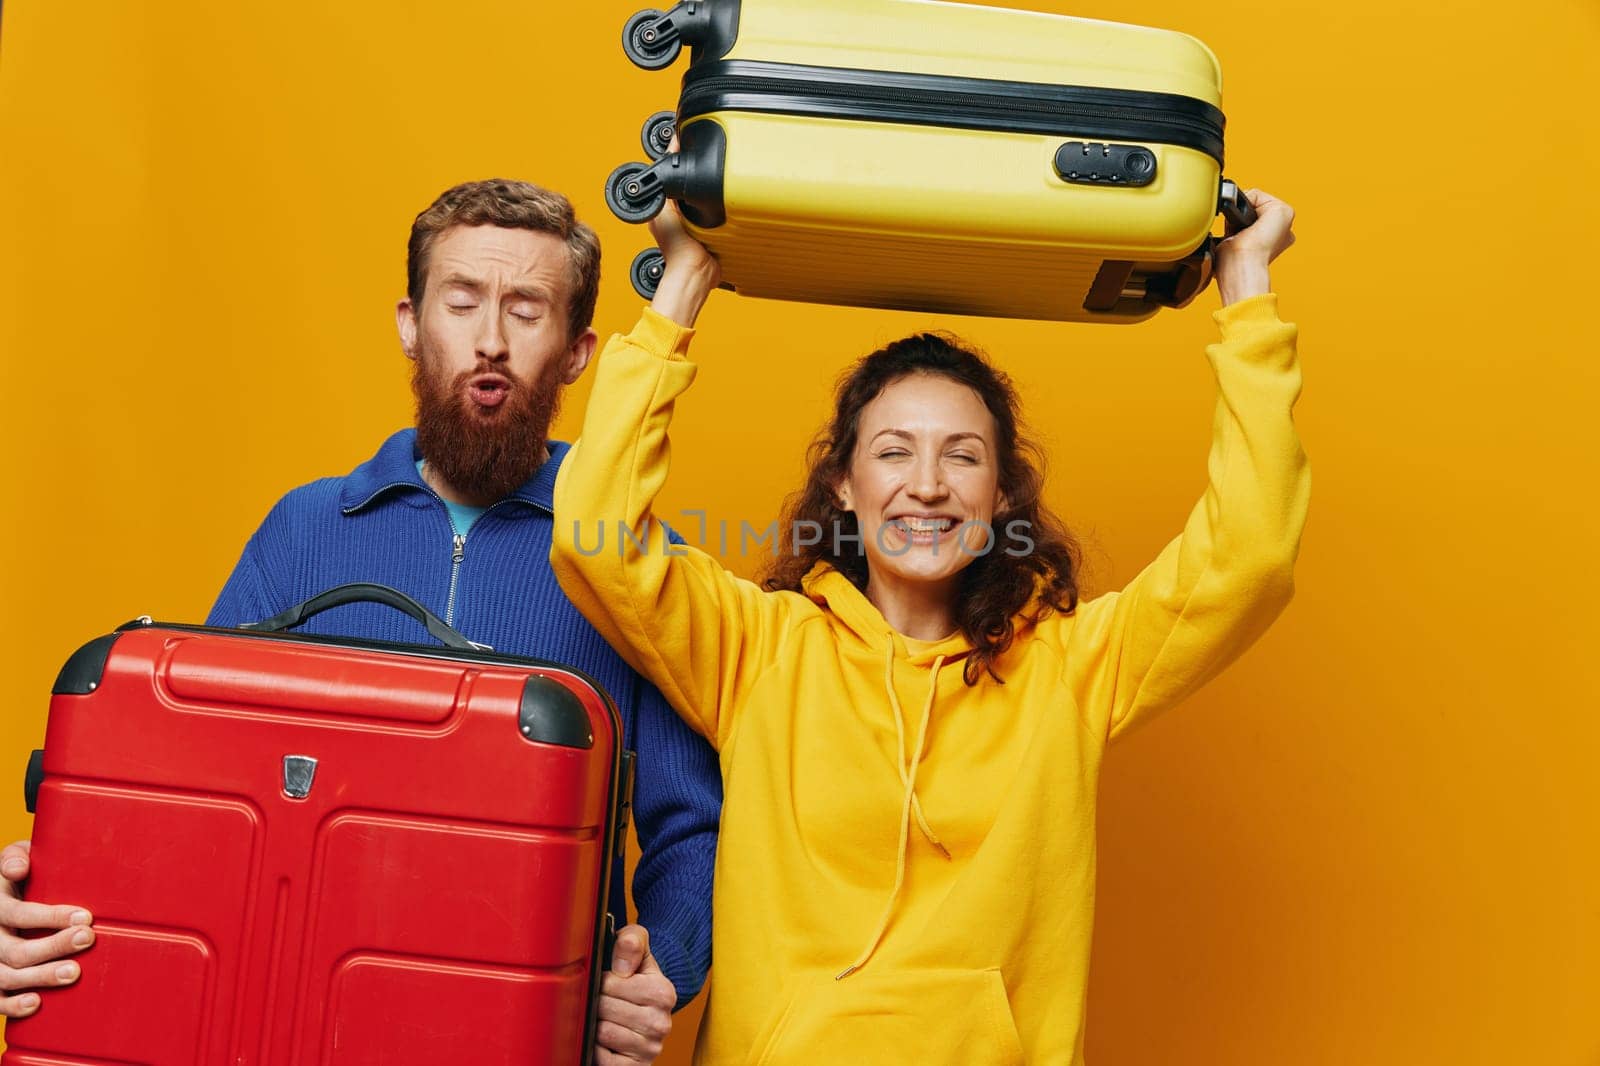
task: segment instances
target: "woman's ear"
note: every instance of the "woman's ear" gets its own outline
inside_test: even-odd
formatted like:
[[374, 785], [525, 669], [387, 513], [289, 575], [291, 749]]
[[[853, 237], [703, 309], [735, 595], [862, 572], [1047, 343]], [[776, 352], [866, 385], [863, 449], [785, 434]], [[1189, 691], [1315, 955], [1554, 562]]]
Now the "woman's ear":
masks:
[[846, 476], [839, 481], [834, 489], [835, 503], [839, 510], [843, 512], [852, 512], [854, 508], [849, 478]]

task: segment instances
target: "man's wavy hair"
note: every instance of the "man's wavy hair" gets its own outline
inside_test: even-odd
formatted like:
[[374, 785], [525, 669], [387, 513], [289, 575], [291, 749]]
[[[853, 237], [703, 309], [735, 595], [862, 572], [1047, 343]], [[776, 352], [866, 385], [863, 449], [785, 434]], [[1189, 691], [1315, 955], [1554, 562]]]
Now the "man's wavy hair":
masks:
[[570, 202], [563, 195], [524, 181], [504, 179], [491, 179], [461, 183], [441, 193], [431, 205], [416, 216], [409, 236], [407, 262], [407, 294], [413, 306], [420, 311], [433, 243], [451, 227], [488, 225], [548, 233], [562, 240], [568, 250], [570, 279], [568, 311], [569, 339], [576, 339], [592, 322], [599, 288], [601, 251], [597, 236], [590, 227], [578, 220]]
[[[974, 557], [960, 574], [955, 615], [962, 632], [974, 649], [965, 663], [965, 683], [974, 686], [985, 672], [1002, 682], [994, 664], [1010, 647], [1020, 625], [1035, 623], [1053, 612], [1069, 613], [1077, 607], [1080, 549], [1069, 531], [1042, 501], [1044, 457], [1021, 423], [1019, 399], [1010, 378], [952, 334], [922, 333], [898, 340], [861, 359], [838, 380], [833, 416], [809, 448], [806, 483], [785, 505], [782, 529], [799, 529], [804, 522], [829, 532], [815, 545], [796, 544], [794, 551], [781, 552], [763, 577], [766, 589], [800, 591], [803, 577], [820, 561], [830, 564], [864, 592], [869, 577], [856, 514], [838, 509], [837, 489], [849, 471], [856, 450], [861, 413], [886, 387], [907, 376], [922, 374], [942, 377], [973, 389], [996, 421], [998, 480], [1004, 503], [992, 519], [991, 551]], [[1019, 520], [1034, 546], [1026, 554], [1007, 554], [1000, 536]]]

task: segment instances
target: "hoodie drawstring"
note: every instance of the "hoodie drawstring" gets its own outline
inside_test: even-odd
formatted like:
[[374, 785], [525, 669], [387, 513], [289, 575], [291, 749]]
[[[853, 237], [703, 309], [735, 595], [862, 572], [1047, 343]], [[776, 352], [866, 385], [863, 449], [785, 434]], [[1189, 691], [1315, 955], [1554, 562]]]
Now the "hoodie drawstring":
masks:
[[[905, 748], [903, 712], [892, 681], [893, 645], [891, 638], [886, 659], [885, 686], [897, 729], [897, 743], [899, 758], [897, 765], [903, 785], [909, 790], [913, 788], [905, 764], [908, 758]], [[947, 860], [951, 858], [950, 854], [934, 832], [924, 814], [918, 797], [913, 789], [911, 795], [911, 810], [920, 830], [926, 838]], [[945, 657], [939, 656], [932, 669], [932, 687], [936, 688], [938, 671]], [[925, 728], [933, 700], [933, 692], [930, 688], [930, 694], [923, 721]], [[913, 762], [921, 760], [924, 737], [912, 757]]]
[[946, 659], [943, 655], [936, 657], [931, 668], [929, 692], [923, 709], [915, 743], [907, 767], [906, 760], [903, 712], [893, 684], [893, 640], [892, 635], [886, 648], [885, 687], [896, 722], [899, 751], [899, 768], [905, 789], [900, 817], [895, 876], [892, 889], [879, 922], [866, 946], [858, 958], [836, 976], [836, 980], [841, 980], [861, 968], [875, 951], [888, 926], [904, 882], [910, 822], [914, 811], [920, 829], [933, 845], [949, 860], [950, 855], [927, 823], [915, 794], [915, 781], [922, 757], [932, 710], [937, 693], [938, 672]]

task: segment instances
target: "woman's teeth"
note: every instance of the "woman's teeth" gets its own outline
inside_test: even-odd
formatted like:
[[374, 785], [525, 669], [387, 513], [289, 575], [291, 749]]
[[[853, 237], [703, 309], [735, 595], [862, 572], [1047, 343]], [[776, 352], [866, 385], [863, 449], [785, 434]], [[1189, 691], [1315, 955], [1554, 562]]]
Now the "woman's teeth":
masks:
[[932, 519], [916, 518], [902, 518], [894, 520], [894, 524], [900, 525], [904, 529], [912, 533], [932, 533], [943, 532], [952, 527], [952, 520], [943, 518]]

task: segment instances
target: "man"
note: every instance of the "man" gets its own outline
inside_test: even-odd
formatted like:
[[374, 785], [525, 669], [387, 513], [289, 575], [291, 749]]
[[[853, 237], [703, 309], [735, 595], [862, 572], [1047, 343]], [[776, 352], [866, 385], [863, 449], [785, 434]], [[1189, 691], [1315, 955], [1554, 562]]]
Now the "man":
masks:
[[[337, 584], [363, 580], [393, 586], [417, 598], [470, 638], [503, 652], [547, 659], [580, 669], [601, 682], [620, 707], [627, 744], [638, 752], [634, 809], [642, 856], [633, 885], [642, 925], [623, 929], [602, 986], [599, 1063], [653, 1060], [670, 1025], [670, 1010], [697, 994], [709, 965], [711, 885], [721, 793], [716, 756], [611, 649], [562, 594], [549, 566], [553, 485], [567, 445], [546, 439], [564, 387], [580, 377], [597, 346], [591, 323], [598, 289], [600, 248], [563, 196], [522, 182], [486, 181], [446, 190], [413, 224], [408, 251], [408, 294], [396, 307], [401, 346], [412, 362], [417, 426], [390, 436], [374, 457], [345, 477], [314, 481], [281, 499], [246, 546], [208, 621], [221, 627], [261, 620]], [[0, 1014], [23, 1018], [41, 1006], [36, 990], [77, 980], [78, 964], [60, 960], [93, 942], [92, 919], [74, 907], [20, 902], [16, 887], [28, 874], [28, 848], [23, 842], [0, 855]], [[422, 643], [432, 639], [408, 616], [373, 605], [356, 603], [315, 616], [300, 631]], [[620, 867], [613, 878], [612, 913], [625, 915]], [[15, 936], [18, 928], [60, 931], [36, 941]]]

